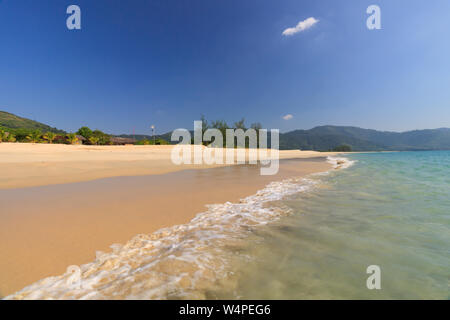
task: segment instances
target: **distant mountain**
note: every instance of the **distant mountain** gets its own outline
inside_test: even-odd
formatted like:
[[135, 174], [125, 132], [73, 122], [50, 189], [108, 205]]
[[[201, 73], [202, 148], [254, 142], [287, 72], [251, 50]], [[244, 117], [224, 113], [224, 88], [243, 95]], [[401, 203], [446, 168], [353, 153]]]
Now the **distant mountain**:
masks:
[[395, 150], [401, 151], [410, 150], [450, 150], [450, 128], [446, 128], [408, 131], [400, 133], [396, 132], [380, 131], [355, 127], [339, 126], [331, 126], [330, 125], [316, 127], [309, 130], [297, 130], [285, 133], [280, 135], [280, 149], [303, 149], [318, 150], [322, 151], [329, 150], [341, 145], [350, 145], [354, 151], [372, 151]]
[[[129, 134], [120, 134], [122, 135], [118, 135], [118, 137], [131, 138], [133, 138], [139, 141], [147, 139], [148, 140], [152, 140], [154, 136], [150, 135], [136, 134], [135, 135]], [[159, 135], [155, 135], [155, 138], [158, 139], [162, 139], [167, 141], [171, 143], [171, 132], [170, 132], [163, 134]]]
[[[289, 149], [328, 151], [340, 146], [345, 145], [350, 146], [353, 151], [390, 151], [395, 150], [399, 151], [428, 150], [450, 150], [450, 128], [445, 128], [425, 130], [416, 130], [399, 133], [395, 132], [380, 131], [355, 127], [339, 126], [334, 126], [329, 125], [316, 127], [308, 130], [296, 130], [289, 132], [280, 134], [280, 149], [284, 150]], [[152, 139], [152, 135], [120, 135], [121, 137], [136, 138], [137, 140], [148, 139]], [[170, 142], [171, 132], [155, 136]]]
[[[280, 149], [296, 149], [307, 150], [328, 151], [340, 146], [346, 145], [350, 146], [353, 151], [383, 151], [396, 150], [400, 151], [413, 150], [450, 150], [450, 128], [419, 130], [410, 131], [398, 133], [399, 132], [380, 131], [347, 126], [336, 126], [328, 125], [326, 126], [320, 126], [307, 130], [296, 130], [286, 133], [280, 134]], [[57, 133], [66, 133], [58, 129], [36, 121], [20, 117], [4, 111], [0, 111], [0, 127], [13, 132], [18, 135], [20, 131], [26, 131], [39, 129], [43, 132], [51, 131]], [[134, 135], [124, 134], [119, 137], [136, 138], [137, 140], [148, 139], [153, 139], [152, 135]], [[161, 138], [171, 143], [171, 132], [159, 135], [155, 135], [157, 139]]]
[[23, 129], [34, 130], [38, 129], [44, 132], [49, 132], [47, 131], [58, 133], [64, 133], [64, 131], [54, 128], [42, 123], [32, 120], [20, 117], [10, 113], [4, 111], [0, 111], [0, 127], [7, 129]]

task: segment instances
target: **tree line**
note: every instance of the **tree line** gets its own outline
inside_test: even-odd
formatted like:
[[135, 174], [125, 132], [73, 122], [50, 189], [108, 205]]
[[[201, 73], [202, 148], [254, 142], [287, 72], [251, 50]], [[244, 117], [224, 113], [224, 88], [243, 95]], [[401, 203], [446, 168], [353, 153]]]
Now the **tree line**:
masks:
[[19, 128], [15, 129], [11, 128], [0, 128], [0, 142], [21, 142], [59, 144], [76, 144], [79, 140], [79, 136], [83, 137], [86, 141], [87, 144], [96, 145], [111, 145], [111, 136], [99, 130], [92, 130], [87, 127], [81, 127], [76, 133], [57, 133], [49, 131], [44, 133], [39, 129], [34, 129]]
[[[226, 129], [241, 129], [245, 131], [250, 128], [250, 129], [254, 129], [257, 133], [257, 143], [259, 147], [259, 132], [262, 128], [261, 123], [257, 122], [251, 124], [248, 129], [245, 123], [245, 118], [242, 119], [233, 123], [233, 125], [228, 125], [226, 121], [222, 120], [217, 120], [209, 122], [206, 120], [205, 116], [201, 115], [202, 129], [202, 137], [205, 133], [207, 129], [216, 129], [220, 131], [223, 139], [222, 144], [223, 147], [226, 147]], [[206, 145], [214, 144], [214, 141], [208, 142], [210, 141], [203, 141], [203, 144]], [[246, 138], [245, 145], [248, 148], [248, 142]], [[191, 143], [194, 143], [193, 138]], [[236, 146], [236, 142], [234, 145]]]

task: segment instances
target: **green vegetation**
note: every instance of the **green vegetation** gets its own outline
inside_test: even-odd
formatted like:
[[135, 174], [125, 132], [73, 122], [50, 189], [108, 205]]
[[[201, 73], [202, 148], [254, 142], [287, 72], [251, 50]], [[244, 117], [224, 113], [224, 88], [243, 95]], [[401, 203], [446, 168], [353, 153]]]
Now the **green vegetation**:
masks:
[[8, 133], [8, 137], [7, 135], [5, 142], [16, 142], [16, 138], [15, 138], [14, 134]]
[[137, 145], [169, 145], [169, 142], [161, 138], [154, 139], [156, 140], [150, 139], [145, 139], [139, 140], [134, 144]]
[[[39, 143], [43, 142], [54, 143], [68, 143], [73, 144], [78, 141], [77, 135], [83, 136], [86, 140], [86, 143], [96, 145], [111, 145], [111, 136], [99, 130], [92, 130], [86, 126], [82, 127], [75, 133], [66, 134], [66, 132], [35, 121], [24, 118], [22, 118], [7, 112], [0, 111], [0, 138], [0, 142], [26, 142]], [[42, 132], [46, 132], [43, 136]]]
[[76, 144], [78, 141], [78, 139], [75, 133], [70, 133], [65, 137], [67, 137], [67, 141], [71, 144]]
[[56, 134], [65, 134], [65, 132], [61, 130], [54, 128], [36, 121], [31, 120], [17, 116], [8, 112], [0, 111], [0, 129], [6, 134], [2, 138], [2, 142], [41, 142], [41, 136], [38, 136], [40, 132], [50, 132]]
[[20, 129], [3, 128], [4, 131], [14, 135], [15, 136], [17, 141], [22, 142], [27, 142], [27, 136], [31, 134], [33, 130], [28, 129], [24, 129], [18, 128]]
[[398, 133], [396, 132], [379, 131], [355, 127], [333, 126], [321, 126], [308, 130], [297, 130], [282, 134], [280, 134], [280, 149], [296, 149], [326, 151], [334, 149], [336, 146], [345, 145], [351, 146], [353, 151], [374, 151], [393, 150], [404, 151], [408, 150], [412, 151], [417, 150], [450, 150], [450, 129], [446, 128], [427, 130], [417, 130]]
[[[32, 137], [37, 135], [36, 132], [40, 132], [42, 131], [38, 129], [32, 130], [33, 129], [18, 128], [14, 129], [8, 128], [3, 127], [2, 129], [0, 126], [0, 130], [2, 130], [6, 133], [8, 133], [8, 140], [2, 140], [5, 142], [29, 142], [32, 140], [35, 142], [41, 142], [41, 139], [32, 139]], [[53, 132], [51, 132], [51, 134], [55, 134], [56, 137], [58, 135]], [[45, 136], [44, 139], [46, 139]]]
[[75, 133], [78, 135], [82, 136], [86, 139], [89, 140], [93, 135], [93, 133], [91, 129], [85, 126], [83, 127], [82, 127]]
[[30, 142], [34, 143], [38, 143], [41, 142], [42, 132], [38, 129], [33, 131], [25, 138]]
[[16, 140], [15, 136], [12, 134], [2, 129], [0, 129], [0, 143], [3, 142], [15, 142]]
[[44, 140], [45, 138], [48, 142], [48, 143], [52, 144], [56, 137], [56, 134], [52, 132], [47, 132], [44, 136]]
[[10, 133], [5, 131], [5, 130], [0, 128], [0, 143], [3, 142], [15, 142], [16, 140], [15, 136], [14, 135]]
[[6, 131], [2, 129], [0, 129], [0, 142], [6, 142], [7, 137], [8, 135]]
[[[329, 151], [344, 145], [350, 146], [352, 151], [385, 151], [392, 150], [450, 150], [450, 128], [446, 128], [427, 130], [418, 130], [399, 133], [395, 132], [385, 132], [354, 127], [332, 126], [321, 126], [308, 130], [296, 130], [285, 133], [280, 133], [280, 149], [284, 150], [289, 149], [311, 150], [322, 151]], [[202, 116], [203, 126], [203, 133], [209, 128], [218, 128], [224, 135], [226, 128], [245, 128], [245, 122], [241, 120], [230, 126], [223, 120], [214, 121], [210, 123]], [[135, 138], [138, 140], [152, 140], [152, 135], [121, 135], [121, 137]], [[172, 131], [155, 137], [162, 138], [171, 143], [171, 137]], [[250, 126], [258, 131], [262, 128], [260, 123], [255, 123]], [[270, 133], [268, 133], [267, 145], [270, 146]], [[210, 144], [208, 141], [203, 144]]]
[[97, 144], [102, 145], [110, 145], [111, 143], [110, 138], [111, 140], [111, 136], [99, 130], [95, 130], [92, 132], [92, 136], [96, 138], [98, 138], [98, 140]]
[[[224, 120], [220, 120], [212, 121], [210, 125], [203, 115], [201, 119], [203, 125], [202, 127], [203, 135], [206, 130], [211, 128], [218, 129], [221, 133], [223, 138], [222, 145], [224, 147], [226, 147], [226, 129], [238, 129], [247, 130], [245, 123], [245, 119], [243, 118], [232, 125], [234, 126], [229, 126]], [[262, 125], [259, 123], [254, 123], [249, 127], [257, 131], [257, 143], [259, 147], [259, 130], [262, 129]], [[216, 146], [216, 141], [203, 141], [203, 144], [206, 145]], [[245, 143], [245, 147], [249, 148], [249, 142], [247, 137]], [[235, 139], [234, 146], [237, 146], [238, 143], [236, 137]], [[193, 138], [192, 141], [193, 144]]]
[[[102, 132], [103, 131], [97, 130], [93, 131], [87, 127], [82, 127], [75, 133], [66, 134], [62, 131], [58, 130], [54, 131], [47, 131], [44, 135], [40, 129], [18, 128], [14, 128], [0, 127], [0, 142], [20, 142], [43, 143], [54, 143], [73, 144], [79, 141], [76, 135], [80, 135], [84, 137], [89, 144], [96, 145], [110, 145], [111, 141], [110, 140], [111, 136]], [[49, 129], [51, 127], [43, 125]]]
[[[354, 151], [411, 150], [450, 150], [450, 128], [444, 128], [429, 130], [417, 130], [399, 133], [371, 130], [354, 127], [334, 126], [321, 126], [308, 130], [296, 130], [280, 134], [280, 149], [294, 149], [323, 151], [336, 150], [347, 153], [349, 149]], [[0, 142], [30, 142], [69, 143], [65, 132], [41, 123], [14, 115], [0, 110]], [[98, 145], [112, 145], [111, 136], [99, 130], [92, 131], [89, 127], [82, 127], [76, 133], [87, 139], [83, 143]], [[226, 129], [246, 129], [245, 120], [241, 119], [230, 126], [223, 120], [217, 120], [210, 123], [202, 115], [203, 133], [209, 128], [215, 128], [221, 131], [225, 140], [221, 141], [225, 147]], [[160, 135], [122, 135], [118, 137], [129, 138], [136, 138], [140, 145], [152, 145], [155, 137], [157, 144], [177, 143], [171, 141], [171, 132]], [[263, 127], [258, 122], [250, 126], [258, 131]], [[205, 145], [214, 145], [214, 141], [210, 142], [204, 142]], [[270, 147], [270, 133], [267, 140]], [[248, 140], [245, 145], [248, 147]], [[44, 137], [41, 132], [45, 132]]]
[[99, 141], [99, 138], [94, 136], [92, 136], [88, 139], [89, 141], [92, 145], [97, 145]]
[[85, 138], [87, 142], [88, 143], [94, 145], [110, 145], [111, 141], [110, 140], [111, 136], [99, 130], [95, 130], [93, 131], [88, 127], [84, 126], [84, 127], [79, 128], [76, 134], [81, 136]]
[[351, 152], [352, 150], [351, 146], [344, 144], [339, 146], [338, 146], [332, 149], [331, 151], [338, 152]]
[[56, 133], [64, 134], [65, 132], [36, 121], [20, 117], [10, 113], [2, 111], [0, 111], [0, 126], [8, 130], [5, 131], [13, 131], [16, 129], [28, 130], [28, 134], [35, 130], [41, 130], [41, 132], [46, 132], [48, 131]]
[[111, 140], [111, 136], [99, 130], [96, 130], [92, 131], [89, 127], [83, 126], [75, 133], [85, 138], [86, 139], [86, 143], [93, 145], [110, 145], [111, 143], [110, 138]]

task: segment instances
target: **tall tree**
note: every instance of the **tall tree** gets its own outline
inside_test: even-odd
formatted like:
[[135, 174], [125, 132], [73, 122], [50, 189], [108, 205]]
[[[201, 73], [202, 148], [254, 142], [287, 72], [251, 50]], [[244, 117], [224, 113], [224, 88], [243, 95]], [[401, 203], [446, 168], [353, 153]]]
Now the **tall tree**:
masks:
[[10, 133], [8, 133], [6, 138], [6, 142], [16, 142], [16, 138], [14, 134]]
[[246, 130], [245, 123], [245, 119], [243, 118], [239, 121], [234, 123], [235, 130], [236, 129], [241, 129]]
[[89, 142], [93, 145], [97, 145], [100, 139], [98, 138], [100, 137], [92, 136], [89, 138]]
[[52, 144], [56, 137], [56, 134], [52, 132], [47, 132], [44, 136], [45, 139], [48, 140], [49, 143]]
[[78, 139], [75, 133], [71, 133], [67, 134], [67, 139], [70, 144], [75, 144], [78, 140]]
[[7, 133], [2, 129], [0, 129], [0, 142], [4, 142], [2, 141], [6, 142], [7, 137]]
[[81, 127], [76, 133], [77, 134], [84, 137], [85, 139], [89, 139], [93, 134], [92, 130], [89, 128], [85, 126]]
[[41, 138], [42, 134], [40, 130], [34, 130], [27, 136], [27, 140], [33, 143], [37, 143], [41, 141]]
[[106, 145], [110, 144], [110, 137], [108, 134], [101, 132], [103, 131], [98, 130], [94, 130], [92, 135], [95, 137], [99, 138], [98, 144], [102, 145]]

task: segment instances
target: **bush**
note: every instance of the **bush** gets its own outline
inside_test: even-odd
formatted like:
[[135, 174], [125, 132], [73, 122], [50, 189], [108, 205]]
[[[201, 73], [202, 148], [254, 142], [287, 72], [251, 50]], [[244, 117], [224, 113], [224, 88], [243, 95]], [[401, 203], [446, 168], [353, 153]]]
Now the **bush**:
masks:
[[146, 139], [140, 140], [135, 143], [135, 145], [155, 145], [153, 144], [160, 145], [169, 145], [170, 143], [164, 139], [158, 138], [159, 139], [155, 139], [155, 143], [153, 139], [152, 140]]
[[98, 138], [98, 140], [97, 144], [100, 145], [109, 145], [111, 144], [110, 140], [110, 136], [107, 134], [106, 134], [99, 130], [95, 130], [92, 132], [92, 136], [96, 138]]
[[346, 144], [343, 144], [338, 146], [333, 149], [332, 150], [332, 151], [337, 152], [351, 152], [352, 150], [351, 146]]
[[83, 127], [82, 127], [75, 133], [78, 135], [83, 136], [87, 141], [93, 134], [93, 133], [91, 129], [85, 126]]
[[34, 130], [30, 129], [22, 128], [17, 128], [15, 129], [7, 129], [8, 132], [15, 135], [16, 139], [16, 141], [21, 142], [28, 142], [28, 141], [27, 137], [31, 135], [32, 134]]
[[42, 142], [41, 137], [42, 139], [42, 133], [38, 128], [37, 130], [33, 130], [26, 138], [27, 141], [34, 143], [38, 143]]

